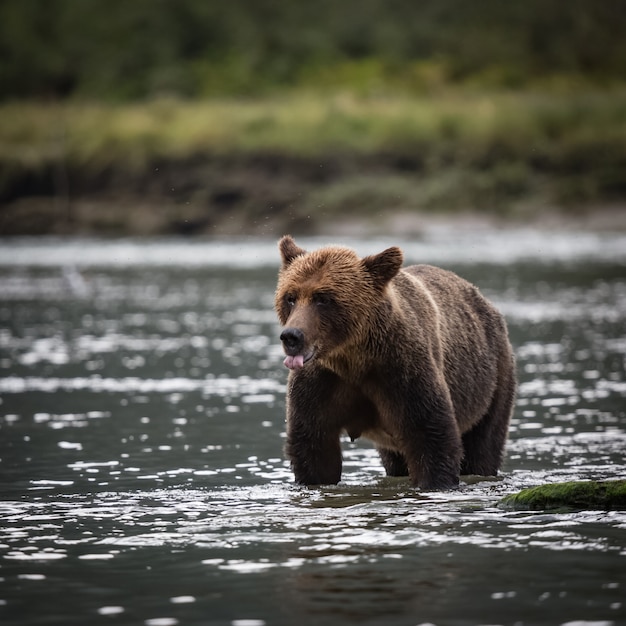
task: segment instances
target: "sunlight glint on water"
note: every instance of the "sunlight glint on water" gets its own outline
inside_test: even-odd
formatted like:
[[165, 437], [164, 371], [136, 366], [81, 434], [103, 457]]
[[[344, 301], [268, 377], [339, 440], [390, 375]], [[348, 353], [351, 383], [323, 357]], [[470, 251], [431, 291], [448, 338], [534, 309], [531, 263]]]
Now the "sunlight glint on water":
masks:
[[9, 242], [0, 248], [0, 480], [3, 496], [0, 505], [0, 618], [3, 624], [315, 624], [473, 624], [477, 623], [562, 624], [575, 621], [614, 624], [625, 623], [624, 580], [626, 517], [622, 511], [514, 512], [497, 507], [500, 497], [524, 487], [559, 480], [624, 478], [626, 465], [626, 238], [620, 235], [516, 232], [445, 233], [437, 230], [414, 242], [352, 241], [362, 255], [399, 242], [410, 261], [434, 262], [454, 270], [478, 285], [506, 314], [518, 360], [520, 387], [503, 473], [496, 480], [467, 477], [458, 493], [417, 493], [405, 479], [386, 478], [374, 449], [365, 442], [344, 442], [344, 473], [341, 485], [316, 489], [295, 488], [283, 451], [285, 374], [272, 305], [277, 258], [274, 242], [65, 242], [61, 240]]

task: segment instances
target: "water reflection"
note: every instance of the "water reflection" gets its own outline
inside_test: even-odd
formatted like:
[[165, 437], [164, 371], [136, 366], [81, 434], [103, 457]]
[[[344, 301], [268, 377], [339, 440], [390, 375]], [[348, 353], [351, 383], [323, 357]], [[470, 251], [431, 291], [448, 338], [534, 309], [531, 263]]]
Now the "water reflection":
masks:
[[[535, 513], [503, 511], [496, 504], [505, 493], [555, 480], [623, 478], [625, 472], [626, 428], [626, 241], [623, 236], [561, 235], [550, 245], [546, 234], [480, 234], [479, 241], [494, 246], [487, 256], [471, 235], [437, 233], [407, 246], [409, 259], [443, 263], [479, 285], [507, 315], [518, 360], [520, 386], [504, 470], [497, 480], [466, 478], [458, 492], [425, 495], [412, 489], [407, 480], [386, 478], [375, 451], [364, 442], [344, 442], [344, 478], [336, 488], [296, 488], [282, 455], [285, 377], [272, 307], [276, 260], [274, 242], [184, 245], [179, 242], [92, 242], [84, 256], [73, 242], [12, 242], [0, 250], [0, 489], [0, 615], [3, 623], [232, 624], [311, 624], [564, 623], [575, 620], [618, 624], [626, 620], [623, 598], [626, 518], [622, 512]], [[355, 242], [360, 252], [376, 251], [382, 242]], [[234, 259], [230, 266], [215, 261], [225, 251]]]

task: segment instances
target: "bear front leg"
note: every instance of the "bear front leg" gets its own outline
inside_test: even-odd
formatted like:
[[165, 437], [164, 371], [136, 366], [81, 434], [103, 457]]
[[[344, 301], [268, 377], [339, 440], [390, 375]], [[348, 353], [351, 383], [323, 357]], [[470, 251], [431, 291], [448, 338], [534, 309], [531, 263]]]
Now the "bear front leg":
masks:
[[441, 491], [455, 489], [459, 486], [462, 449], [460, 440], [447, 434], [440, 433], [435, 437], [429, 434], [423, 444], [413, 445], [408, 445], [409, 451], [406, 455], [411, 459], [408, 463], [408, 472], [412, 485], [424, 491]]
[[464, 451], [461, 473], [488, 476], [496, 476], [501, 465], [507, 438], [510, 419], [514, 404], [516, 383], [515, 378], [515, 366], [511, 356], [509, 361], [501, 366], [497, 385], [489, 409], [479, 422], [469, 431], [463, 434], [462, 438]]
[[[461, 438], [455, 419], [452, 404], [446, 389], [437, 390], [433, 385], [427, 396], [414, 390], [408, 394], [412, 401], [408, 403], [409, 412], [402, 428], [403, 455], [407, 462], [409, 476], [413, 485], [425, 491], [449, 490], [458, 488], [463, 450]], [[424, 398], [429, 398], [425, 403]]]
[[286, 457], [290, 460], [296, 483], [304, 485], [323, 485], [336, 484], [341, 480], [342, 464], [342, 458], [338, 432], [336, 436], [316, 437], [310, 437], [311, 433], [295, 425], [287, 430], [287, 442], [285, 446]]
[[296, 482], [305, 485], [336, 484], [341, 480], [342, 460], [340, 441], [340, 428], [335, 417], [334, 405], [332, 401], [334, 383], [333, 374], [319, 368], [310, 367], [290, 374], [287, 393], [287, 441], [285, 447], [286, 456], [290, 460]]

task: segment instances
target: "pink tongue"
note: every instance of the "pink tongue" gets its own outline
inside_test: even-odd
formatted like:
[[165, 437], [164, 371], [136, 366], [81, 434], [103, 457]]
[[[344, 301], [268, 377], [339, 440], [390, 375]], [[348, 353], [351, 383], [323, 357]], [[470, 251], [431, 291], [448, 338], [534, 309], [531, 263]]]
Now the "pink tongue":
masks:
[[303, 367], [304, 363], [304, 355], [297, 355], [295, 356], [287, 356], [283, 362], [286, 367], [292, 370], [299, 369]]

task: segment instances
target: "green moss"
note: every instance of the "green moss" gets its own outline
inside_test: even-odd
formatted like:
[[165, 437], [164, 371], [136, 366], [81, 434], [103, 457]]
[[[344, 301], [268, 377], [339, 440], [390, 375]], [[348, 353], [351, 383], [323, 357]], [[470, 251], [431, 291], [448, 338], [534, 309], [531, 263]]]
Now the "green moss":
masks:
[[614, 481], [578, 481], [543, 485], [523, 490], [517, 493], [507, 496], [501, 500], [500, 504], [505, 507], [517, 509], [543, 510], [550, 509], [579, 509], [626, 510], [626, 480], [616, 480]]

